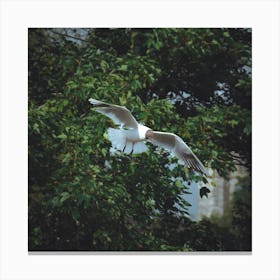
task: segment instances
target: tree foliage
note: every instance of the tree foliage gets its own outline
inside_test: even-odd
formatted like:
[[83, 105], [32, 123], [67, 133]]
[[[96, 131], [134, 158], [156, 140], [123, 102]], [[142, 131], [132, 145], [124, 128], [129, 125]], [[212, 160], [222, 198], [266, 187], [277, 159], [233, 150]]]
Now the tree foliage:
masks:
[[[87, 29], [83, 30], [29, 29], [29, 123], [29, 250], [231, 250], [245, 250], [249, 247], [235, 248], [235, 243], [224, 245], [233, 234], [227, 227], [228, 236], [223, 234], [223, 229], [211, 221], [191, 222], [186, 216], [189, 204], [182, 196], [189, 191], [187, 182], [202, 179], [191, 173], [186, 175], [183, 167], [178, 165], [173, 169], [167, 167], [177, 159], [170, 158], [166, 152], [151, 146], [148, 152], [132, 156], [110, 152], [110, 143], [105, 129], [114, 125], [111, 120], [94, 112], [86, 100], [91, 97], [110, 103], [123, 105], [130, 109], [136, 118], [154, 129], [176, 133], [184, 139], [202, 161], [218, 171], [225, 179], [237, 164], [245, 165], [250, 173], [251, 159], [251, 29]], [[238, 220], [242, 215], [239, 208], [234, 223], [236, 236], [240, 226], [247, 228], [249, 221]], [[244, 207], [250, 212], [250, 203]]]

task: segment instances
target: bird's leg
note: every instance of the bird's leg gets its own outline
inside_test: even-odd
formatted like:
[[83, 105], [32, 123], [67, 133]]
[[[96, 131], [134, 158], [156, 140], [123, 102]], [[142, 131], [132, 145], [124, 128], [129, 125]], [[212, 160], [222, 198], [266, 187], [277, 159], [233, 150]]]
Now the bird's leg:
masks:
[[122, 151], [124, 154], [124, 152], [126, 148], [127, 142], [126, 140], [124, 147]]
[[134, 150], [134, 144], [136, 143], [132, 142], [132, 146], [130, 154], [131, 156]]

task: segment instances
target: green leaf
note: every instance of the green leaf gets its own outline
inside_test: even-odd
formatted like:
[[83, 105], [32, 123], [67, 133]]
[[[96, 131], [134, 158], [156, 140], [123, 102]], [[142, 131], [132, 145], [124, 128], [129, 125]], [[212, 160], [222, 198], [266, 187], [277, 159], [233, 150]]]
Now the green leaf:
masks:
[[40, 131], [38, 123], [35, 123], [33, 126], [33, 130], [38, 133], [40, 133]]
[[229, 36], [230, 38], [230, 35], [228, 31], [227, 31], [223, 33], [224, 36], [228, 38]]
[[100, 65], [103, 71], [105, 71], [108, 67], [108, 65], [106, 61], [105, 60], [101, 60]]
[[63, 140], [67, 139], [67, 135], [66, 135], [63, 133], [59, 135], [56, 137]]
[[214, 181], [212, 181], [211, 184], [213, 187], [216, 187], [216, 182]]
[[77, 221], [80, 217], [80, 213], [78, 209], [77, 208], [73, 208], [71, 211], [72, 218]]
[[214, 45], [219, 45], [218, 41], [215, 39], [213, 39], [212, 42]]
[[246, 135], [250, 135], [251, 133], [251, 123], [250, 123], [246, 125], [243, 130]]
[[178, 180], [176, 180], [175, 183], [176, 187], [180, 189], [183, 189], [184, 187], [182, 183], [182, 181]]
[[126, 65], [121, 65], [119, 68], [119, 70], [123, 71], [127, 71], [128, 70], [128, 66]]
[[105, 156], [107, 155], [108, 150], [106, 148], [102, 148], [101, 151], [102, 155]]
[[62, 203], [68, 199], [69, 199], [71, 195], [67, 192], [62, 192], [64, 193], [61, 193], [62, 198], [60, 200], [61, 204]]

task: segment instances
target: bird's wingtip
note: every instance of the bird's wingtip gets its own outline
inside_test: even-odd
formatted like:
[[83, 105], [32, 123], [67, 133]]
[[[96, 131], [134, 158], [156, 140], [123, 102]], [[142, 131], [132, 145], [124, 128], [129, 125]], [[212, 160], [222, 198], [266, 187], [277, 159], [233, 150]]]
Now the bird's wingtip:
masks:
[[200, 167], [200, 172], [207, 177], [211, 177], [209, 170], [202, 165], [201, 169]]

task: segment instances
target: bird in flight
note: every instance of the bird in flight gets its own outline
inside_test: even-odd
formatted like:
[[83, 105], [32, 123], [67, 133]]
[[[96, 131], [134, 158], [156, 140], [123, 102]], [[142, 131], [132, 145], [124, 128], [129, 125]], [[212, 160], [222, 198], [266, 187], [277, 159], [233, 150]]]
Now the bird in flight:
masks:
[[117, 105], [110, 104], [91, 98], [87, 101], [91, 103], [96, 111], [112, 119], [114, 123], [120, 126], [119, 129], [111, 128], [108, 129], [108, 135], [113, 147], [128, 154], [145, 152], [148, 149], [145, 143], [147, 141], [157, 146], [164, 148], [182, 160], [187, 167], [204, 175], [209, 176], [209, 173], [201, 162], [186, 143], [178, 136], [176, 134], [158, 131], [154, 131], [148, 127], [138, 123], [131, 113], [126, 107]]

